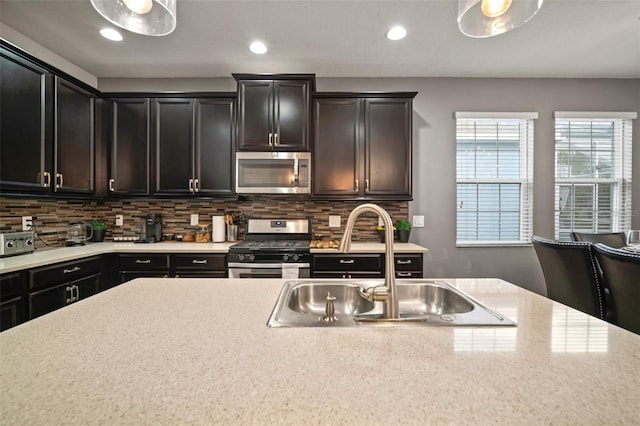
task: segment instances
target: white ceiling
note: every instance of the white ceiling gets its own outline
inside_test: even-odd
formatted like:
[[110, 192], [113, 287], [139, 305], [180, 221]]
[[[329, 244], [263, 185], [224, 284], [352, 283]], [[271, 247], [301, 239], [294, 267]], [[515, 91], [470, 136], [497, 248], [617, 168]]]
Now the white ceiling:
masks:
[[[125, 41], [117, 43], [102, 38], [97, 32], [108, 24], [92, 7], [89, 0], [0, 0], [0, 21], [97, 77], [227, 77], [233, 72], [264, 73], [314, 73], [319, 77], [529, 77], [640, 78], [640, 0], [547, 0], [538, 14], [524, 26], [500, 36], [484, 39], [475, 39], [464, 36], [457, 28], [457, 0], [382, 1], [272, 0], [255, 1], [177, 0], [177, 28], [172, 34], [162, 37], [149, 37], [123, 31]], [[407, 38], [398, 42], [391, 42], [384, 37], [386, 30], [394, 24], [403, 24], [408, 30]], [[264, 39], [270, 50], [265, 56], [254, 55], [247, 48], [253, 39]]]

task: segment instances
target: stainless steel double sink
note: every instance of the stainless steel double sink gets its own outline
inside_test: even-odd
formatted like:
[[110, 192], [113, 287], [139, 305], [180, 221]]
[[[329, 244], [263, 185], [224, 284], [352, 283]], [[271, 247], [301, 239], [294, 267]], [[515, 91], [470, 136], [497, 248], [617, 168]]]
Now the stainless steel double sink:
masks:
[[472, 297], [443, 280], [396, 280], [396, 286], [400, 317], [396, 319], [383, 319], [383, 303], [370, 301], [361, 296], [361, 290], [381, 285], [381, 281], [369, 280], [347, 281], [289, 281], [285, 282], [267, 324], [270, 327], [311, 327], [362, 326], [366, 327], [395, 326], [515, 326], [515, 322], [483, 305]]

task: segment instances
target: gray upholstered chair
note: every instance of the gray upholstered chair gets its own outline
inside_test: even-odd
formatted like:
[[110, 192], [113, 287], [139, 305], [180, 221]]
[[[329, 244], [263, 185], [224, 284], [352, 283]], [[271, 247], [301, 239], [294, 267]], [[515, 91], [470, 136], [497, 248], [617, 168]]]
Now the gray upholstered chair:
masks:
[[596, 259], [600, 266], [605, 283], [609, 290], [616, 314], [615, 324], [640, 335], [640, 253], [635, 253], [619, 249], [612, 248], [601, 243], [597, 243], [593, 248]]
[[575, 232], [571, 232], [570, 236], [573, 241], [589, 242], [594, 243], [602, 243], [610, 247], [616, 248], [620, 248], [626, 246], [626, 235], [624, 232], [604, 233], [591, 233]]
[[551, 299], [601, 319], [609, 320], [604, 287], [593, 253], [593, 244], [584, 242], [567, 242], [550, 240], [534, 236], [532, 241], [542, 268], [547, 288], [547, 296]]

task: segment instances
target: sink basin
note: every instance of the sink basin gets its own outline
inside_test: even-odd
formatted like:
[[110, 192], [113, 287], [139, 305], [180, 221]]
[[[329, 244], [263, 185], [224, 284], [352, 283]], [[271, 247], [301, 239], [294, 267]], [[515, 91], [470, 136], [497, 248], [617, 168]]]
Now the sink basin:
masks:
[[[400, 319], [383, 319], [383, 303], [369, 301], [360, 295], [361, 289], [382, 285], [381, 280], [310, 281], [289, 281], [285, 282], [267, 324], [270, 327], [289, 327], [382, 326], [398, 325], [431, 326], [516, 326], [513, 321], [483, 305], [462, 291], [442, 280], [397, 280], [396, 284]], [[335, 321], [327, 321], [326, 307], [328, 294], [333, 298]]]
[[328, 294], [335, 298], [334, 307], [336, 315], [352, 315], [370, 311], [375, 307], [375, 303], [367, 300], [360, 296], [360, 287], [357, 285], [337, 285], [325, 283], [303, 283], [292, 288], [289, 295], [287, 307], [293, 311], [316, 316], [326, 316], [326, 298]]

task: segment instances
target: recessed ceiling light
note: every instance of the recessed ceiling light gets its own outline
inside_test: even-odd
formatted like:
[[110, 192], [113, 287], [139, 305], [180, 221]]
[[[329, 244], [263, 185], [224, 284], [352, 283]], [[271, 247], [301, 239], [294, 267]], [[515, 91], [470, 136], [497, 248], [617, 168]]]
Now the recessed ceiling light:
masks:
[[267, 52], [267, 48], [265, 44], [260, 41], [255, 41], [251, 43], [249, 47], [252, 52], [258, 54], [263, 54]]
[[122, 35], [116, 30], [111, 28], [104, 28], [100, 30], [100, 34], [104, 37], [110, 40], [115, 41], [122, 41], [123, 39]]
[[391, 40], [399, 40], [405, 37], [407, 32], [405, 28], [401, 26], [394, 26], [386, 33], [386, 37]]

